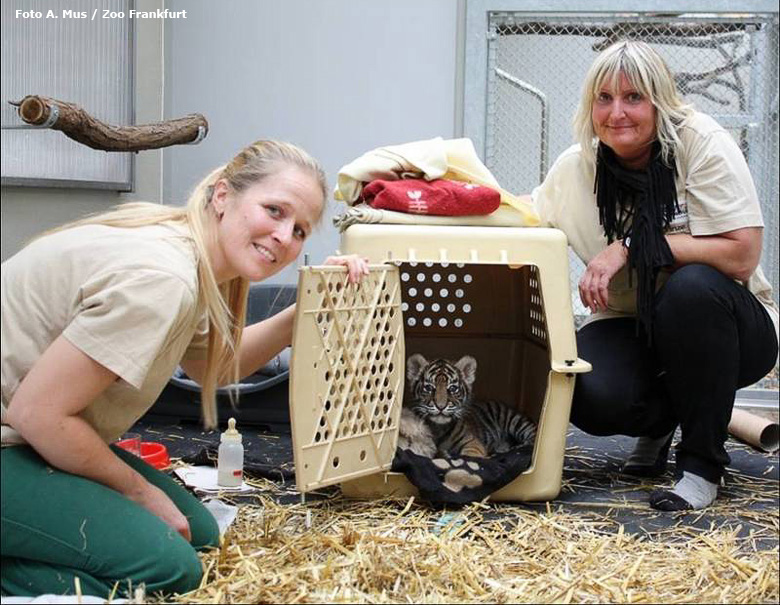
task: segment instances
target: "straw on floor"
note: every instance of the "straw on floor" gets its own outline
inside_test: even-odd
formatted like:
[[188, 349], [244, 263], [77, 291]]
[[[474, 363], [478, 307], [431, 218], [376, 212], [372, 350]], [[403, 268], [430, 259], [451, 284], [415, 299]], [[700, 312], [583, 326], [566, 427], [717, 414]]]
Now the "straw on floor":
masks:
[[[521, 505], [478, 503], [457, 511], [443, 512], [411, 500], [359, 502], [342, 499], [335, 491], [335, 496], [304, 504], [281, 504], [273, 497], [259, 496], [254, 504], [242, 505], [237, 520], [225, 536], [221, 549], [202, 555], [206, 573], [199, 589], [166, 602], [197, 603], [235, 603], [258, 602], [291, 603], [340, 602], [391, 603], [525, 602], [538, 603], [561, 602], [691, 603], [695, 602], [778, 603], [778, 512], [759, 512], [751, 517], [751, 529], [746, 536], [734, 510], [750, 517], [751, 511], [732, 499], [717, 505], [727, 522], [696, 530], [689, 516], [679, 515], [680, 521], [661, 531], [629, 534], [613, 517], [622, 507], [657, 515], [646, 504], [624, 501], [616, 493], [614, 502], [550, 505], [537, 510]], [[751, 482], [753, 497], [776, 496], [777, 481]], [[270, 482], [262, 482], [264, 489], [280, 489]]]

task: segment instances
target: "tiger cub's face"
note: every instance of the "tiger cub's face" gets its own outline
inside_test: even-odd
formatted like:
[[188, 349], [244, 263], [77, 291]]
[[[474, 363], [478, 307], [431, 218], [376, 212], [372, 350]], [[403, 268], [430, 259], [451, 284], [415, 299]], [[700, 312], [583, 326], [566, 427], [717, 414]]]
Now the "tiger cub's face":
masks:
[[443, 359], [436, 359], [429, 362], [421, 354], [414, 354], [407, 361], [407, 378], [412, 396], [411, 407], [416, 414], [424, 419], [437, 424], [446, 424], [464, 416], [470, 403], [472, 388], [474, 382], [477, 362], [473, 357], [465, 356], [456, 362]]

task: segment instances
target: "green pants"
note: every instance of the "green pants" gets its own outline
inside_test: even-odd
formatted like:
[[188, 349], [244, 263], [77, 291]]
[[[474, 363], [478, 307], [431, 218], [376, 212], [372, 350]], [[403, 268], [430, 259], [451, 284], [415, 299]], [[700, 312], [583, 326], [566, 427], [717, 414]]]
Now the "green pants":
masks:
[[118, 596], [126, 594], [129, 579], [134, 587], [144, 582], [147, 592], [183, 593], [198, 587], [202, 574], [202, 566], [195, 550], [218, 545], [219, 537], [216, 521], [199, 501], [167, 475], [153, 468], [134, 455], [112, 446], [113, 452], [153, 484], [163, 490], [190, 521], [192, 545], [159, 518], [114, 490], [90, 480], [51, 468], [29, 445], [1, 448], [2, 520], [0, 531], [1, 581], [3, 594], [31, 596], [42, 594], [75, 594], [74, 578], [79, 577], [82, 593], [106, 598], [118, 581]]

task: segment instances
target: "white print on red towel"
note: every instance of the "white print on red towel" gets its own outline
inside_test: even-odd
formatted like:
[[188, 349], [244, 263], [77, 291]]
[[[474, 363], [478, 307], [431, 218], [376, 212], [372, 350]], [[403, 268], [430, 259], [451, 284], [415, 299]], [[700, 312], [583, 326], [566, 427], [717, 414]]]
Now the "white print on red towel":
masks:
[[416, 190], [414, 191], [407, 191], [407, 195], [410, 199], [409, 206], [409, 211], [412, 213], [427, 214], [428, 207], [427, 202], [423, 199], [421, 199], [422, 191]]

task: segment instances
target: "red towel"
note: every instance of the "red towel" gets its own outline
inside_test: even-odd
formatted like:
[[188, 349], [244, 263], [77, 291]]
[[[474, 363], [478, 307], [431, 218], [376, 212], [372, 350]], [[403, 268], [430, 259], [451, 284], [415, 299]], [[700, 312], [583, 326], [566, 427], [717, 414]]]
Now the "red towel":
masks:
[[374, 180], [363, 189], [363, 200], [374, 208], [408, 213], [446, 216], [486, 215], [496, 210], [500, 204], [500, 193], [488, 187], [457, 181], [442, 179], [427, 181], [420, 179], [404, 179], [395, 181], [381, 180]]

